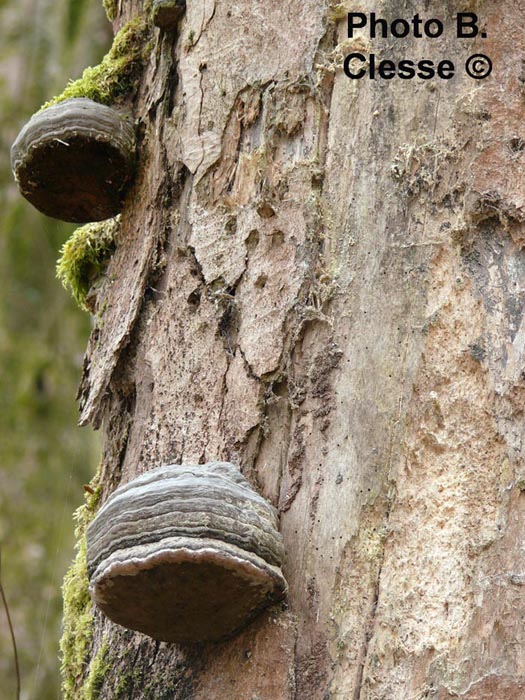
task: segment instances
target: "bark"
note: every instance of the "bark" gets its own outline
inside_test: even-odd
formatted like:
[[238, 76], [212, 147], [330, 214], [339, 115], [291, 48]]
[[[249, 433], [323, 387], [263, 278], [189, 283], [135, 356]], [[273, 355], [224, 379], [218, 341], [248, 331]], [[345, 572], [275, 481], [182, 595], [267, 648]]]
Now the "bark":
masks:
[[[232, 641], [196, 649], [158, 643], [96, 618], [92, 658], [104, 647], [108, 661], [98, 697], [272, 700], [515, 699], [524, 695], [523, 446], [522, 418], [524, 333], [523, 85], [518, 57], [510, 48], [520, 45], [524, 2], [429, 3], [428, 15], [446, 20], [446, 39], [379, 42], [375, 50], [393, 58], [450, 58], [460, 65], [468, 55], [483, 50], [497, 66], [493, 77], [478, 84], [461, 72], [449, 82], [347, 80], [341, 60], [352, 48], [372, 49], [367, 39], [347, 41], [345, 20], [334, 8], [314, 0], [190, 1], [178, 40], [157, 34], [135, 108], [143, 126], [137, 180], [123, 213], [117, 251], [110, 264], [87, 357], [81, 389], [82, 421], [104, 426], [103, 499], [120, 483], [161, 464], [229, 460], [239, 464], [254, 486], [279, 508], [287, 553], [288, 604], [266, 613]], [[469, 42], [454, 39], [454, 13], [475, 6], [485, 21], [489, 39]], [[414, 14], [408, 3], [362, 1], [359, 9], [392, 18]], [[115, 27], [142, 10], [137, 2], [122, 3]]]

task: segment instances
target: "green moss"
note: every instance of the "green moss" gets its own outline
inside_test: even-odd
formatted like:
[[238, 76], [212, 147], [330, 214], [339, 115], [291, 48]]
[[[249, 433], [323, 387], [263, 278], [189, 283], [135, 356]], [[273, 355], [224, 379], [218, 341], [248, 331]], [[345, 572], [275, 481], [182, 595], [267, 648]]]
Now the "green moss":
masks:
[[114, 690], [114, 696], [115, 700], [127, 700], [131, 697], [131, 693], [134, 687], [139, 687], [143, 690], [144, 675], [141, 669], [131, 668], [129, 670], [121, 671], [117, 684]]
[[117, 6], [116, 0], [103, 0], [103, 6], [105, 10], [107, 17], [109, 21], [113, 21], [116, 16], [116, 4]]
[[102, 104], [112, 104], [120, 98], [129, 94], [135, 87], [150, 49], [149, 38], [150, 29], [144, 17], [138, 16], [126, 23], [116, 35], [111, 49], [104, 57], [99, 65], [85, 69], [81, 78], [75, 81], [70, 82], [63, 92], [44, 104], [42, 110], [67, 99], [85, 97]]
[[105, 637], [97, 653], [92, 660], [90, 665], [89, 672], [82, 690], [82, 700], [98, 700], [108, 670], [110, 665], [110, 647]]
[[119, 700], [122, 698], [129, 698], [133, 685], [133, 677], [127, 673], [125, 675], [121, 675], [118, 681], [117, 685], [115, 689], [115, 697]]
[[63, 615], [63, 632], [60, 644], [61, 658], [62, 687], [64, 700], [79, 700], [78, 692], [81, 687], [89, 655], [92, 640], [93, 624], [92, 606], [89, 593], [86, 556], [87, 552], [87, 528], [100, 503], [99, 475], [92, 480], [95, 486], [92, 494], [86, 494], [86, 503], [75, 512], [77, 547], [77, 555], [65, 577], [63, 587], [64, 610]]
[[77, 229], [63, 246], [56, 268], [58, 277], [65, 288], [69, 289], [82, 310], [89, 310], [86, 302], [88, 293], [92, 286], [101, 275], [109, 258], [115, 250], [115, 237], [119, 222], [119, 217], [107, 221], [91, 223]]

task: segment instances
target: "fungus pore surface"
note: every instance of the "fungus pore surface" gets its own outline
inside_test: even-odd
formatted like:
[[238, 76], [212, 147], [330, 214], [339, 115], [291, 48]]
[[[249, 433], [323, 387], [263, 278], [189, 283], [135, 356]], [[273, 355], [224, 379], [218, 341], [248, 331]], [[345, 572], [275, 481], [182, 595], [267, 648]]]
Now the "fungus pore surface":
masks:
[[40, 211], [49, 216], [69, 222], [83, 223], [107, 219], [119, 213], [122, 207], [125, 190], [133, 171], [135, 155], [135, 137], [133, 123], [128, 115], [85, 98], [74, 98], [55, 105], [34, 115], [21, 131], [11, 148], [11, 165], [21, 193]]

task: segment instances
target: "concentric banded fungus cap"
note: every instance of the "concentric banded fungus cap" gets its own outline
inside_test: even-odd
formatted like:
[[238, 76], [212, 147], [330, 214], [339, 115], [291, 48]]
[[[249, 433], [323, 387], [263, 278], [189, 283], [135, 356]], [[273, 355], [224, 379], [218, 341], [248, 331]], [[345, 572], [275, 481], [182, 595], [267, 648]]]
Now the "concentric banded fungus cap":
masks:
[[186, 9], [186, 0], [153, 0], [152, 14], [152, 18], [154, 25], [166, 31], [171, 31], [175, 30]]
[[185, 643], [219, 640], [230, 636], [249, 622], [265, 607], [284, 598], [287, 585], [280, 570], [284, 552], [275, 509], [252, 489], [236, 467], [228, 463], [210, 463], [197, 466], [166, 466], [153, 470], [118, 488], [100, 510], [88, 529], [88, 569], [91, 596], [99, 608], [113, 621], [127, 628], [142, 632], [158, 640]]
[[39, 210], [49, 216], [69, 222], [84, 223], [107, 219], [121, 212], [124, 193], [133, 169], [135, 153], [135, 136], [131, 118], [109, 107], [85, 98], [73, 98], [44, 109], [34, 115], [21, 131], [11, 149], [11, 166], [22, 195]]

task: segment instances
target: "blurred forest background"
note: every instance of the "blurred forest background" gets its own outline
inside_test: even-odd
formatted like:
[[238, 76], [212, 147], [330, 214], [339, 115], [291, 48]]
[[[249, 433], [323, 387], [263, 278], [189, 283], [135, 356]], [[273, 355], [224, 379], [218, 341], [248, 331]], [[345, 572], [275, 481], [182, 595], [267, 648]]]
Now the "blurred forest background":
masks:
[[[2, 581], [9, 602], [19, 648], [23, 700], [51, 700], [60, 697], [58, 645], [62, 612], [61, 587], [63, 575], [73, 556], [73, 533], [72, 512], [83, 500], [82, 484], [92, 478], [101, 452], [96, 435], [88, 429], [78, 429], [75, 396], [90, 323], [89, 317], [78, 309], [55, 277], [55, 264], [62, 244], [75, 227], [46, 219], [19, 196], [9, 166], [9, 148], [19, 130], [44, 101], [61, 91], [69, 79], [78, 77], [87, 65], [96, 65], [111, 44], [112, 30], [99, 0], [0, 0], [0, 419], [0, 542], [2, 549]], [[0, 700], [15, 699], [16, 683], [10, 638], [4, 609], [0, 611]]]

